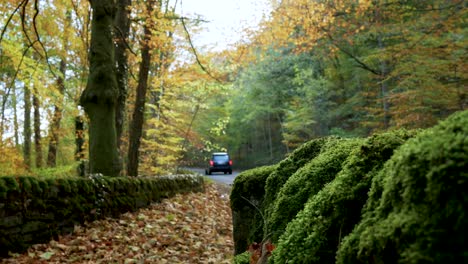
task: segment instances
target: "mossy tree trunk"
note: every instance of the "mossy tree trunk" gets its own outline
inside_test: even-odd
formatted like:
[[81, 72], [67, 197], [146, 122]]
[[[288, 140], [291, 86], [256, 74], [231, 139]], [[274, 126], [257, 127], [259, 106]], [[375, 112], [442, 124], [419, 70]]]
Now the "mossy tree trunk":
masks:
[[38, 91], [35, 87], [33, 90], [34, 91], [33, 96], [33, 102], [34, 114], [33, 112], [34, 120], [34, 137], [36, 164], [36, 168], [41, 168], [42, 166], [43, 155], [42, 154], [42, 143], [40, 129], [41, 125], [40, 108], [40, 103], [38, 95]]
[[12, 87], [12, 101], [13, 115], [14, 121], [13, 119], [15, 146], [17, 149], [19, 145], [19, 125], [18, 120], [17, 101], [16, 88], [14, 84]]
[[90, 120], [89, 129], [89, 167], [90, 173], [100, 173], [110, 176], [119, 176], [121, 165], [118, 154], [116, 140], [115, 109], [118, 93], [114, 62], [114, 48], [112, 32], [115, 9], [113, 0], [90, 0], [93, 13], [91, 33], [91, 43], [89, 56], [90, 66], [90, 71], [86, 88], [83, 92], [80, 99], [80, 103], [84, 108]]
[[119, 149], [122, 142], [122, 138], [125, 116], [125, 111], [127, 95], [128, 77], [128, 63], [126, 42], [128, 38], [130, 26], [130, 12], [131, 0], [118, 0], [118, 7], [114, 23], [117, 30], [115, 41], [116, 76], [119, 93], [116, 106], [116, 122], [117, 144], [117, 148]]
[[82, 116], [78, 116], [76, 117], [75, 118], [75, 143], [76, 147], [75, 152], [75, 160], [80, 162], [79, 163], [78, 170], [78, 175], [81, 176], [85, 176], [85, 165], [83, 161], [85, 157], [84, 150], [85, 137], [84, 139], [84, 123], [83, 118]]
[[[54, 107], [54, 111], [51, 124], [50, 123], [49, 136], [49, 143], [47, 159], [47, 167], [56, 167], [56, 159], [59, 142], [59, 134], [60, 126], [62, 118], [62, 109], [60, 103], [56, 103]], [[61, 75], [57, 78], [57, 82], [58, 90], [61, 96], [63, 96], [65, 86], [64, 83], [65, 74], [66, 66], [65, 58], [62, 58], [60, 64], [60, 69]]]
[[132, 176], [138, 176], [139, 150], [144, 120], [144, 115], [149, 72], [151, 57], [149, 43], [151, 39], [151, 22], [152, 20], [151, 15], [153, 11], [153, 6], [155, 1], [151, 0], [147, 2], [147, 9], [148, 17], [144, 26], [144, 38], [141, 44], [142, 61], [140, 62], [139, 75], [135, 105], [130, 128], [129, 142], [127, 175]]
[[23, 150], [24, 162], [28, 169], [31, 168], [31, 138], [32, 134], [31, 127], [31, 92], [28, 86], [25, 83], [24, 88], [24, 134], [23, 132], [24, 137]]

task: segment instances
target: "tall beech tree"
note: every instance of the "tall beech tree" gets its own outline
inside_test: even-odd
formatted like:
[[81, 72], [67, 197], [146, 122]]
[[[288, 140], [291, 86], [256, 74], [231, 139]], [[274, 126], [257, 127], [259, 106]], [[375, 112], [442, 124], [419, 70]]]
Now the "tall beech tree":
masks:
[[[68, 30], [64, 30], [63, 41], [63, 48], [59, 66], [60, 73], [57, 79], [56, 83], [59, 97], [58, 102], [54, 106], [54, 110], [50, 126], [49, 133], [49, 146], [47, 158], [47, 165], [50, 167], [55, 167], [57, 158], [57, 152], [59, 144], [59, 134], [62, 117], [63, 95], [65, 91], [65, 79], [67, 63], [66, 53], [69, 45], [68, 44], [69, 39], [68, 34]], [[65, 23], [65, 28], [70, 27], [71, 21], [71, 12], [67, 10], [66, 13]]]
[[119, 93], [116, 106], [116, 122], [117, 144], [117, 148], [120, 148], [122, 141], [122, 137], [125, 118], [125, 112], [127, 96], [128, 82], [128, 67], [127, 44], [130, 26], [130, 8], [132, 1], [130, 0], [118, 0], [118, 5], [114, 23], [117, 31], [115, 35], [115, 49], [116, 71], [117, 84]]
[[[41, 168], [43, 159], [42, 150], [41, 129], [40, 130], [41, 125], [40, 108], [40, 102], [38, 94], [37, 89], [38, 88], [34, 87], [33, 92], [33, 115], [34, 125], [33, 123], [34, 131], [34, 140], [35, 152], [36, 164], [36, 168]], [[36, 85], [38, 84], [33, 84]]]
[[144, 119], [144, 115], [147, 89], [148, 85], [148, 79], [151, 57], [150, 48], [152, 21], [152, 16], [154, 1], [147, 1], [147, 15], [143, 30], [144, 36], [141, 45], [141, 57], [142, 57], [139, 68], [138, 83], [134, 109], [130, 128], [129, 141], [127, 174], [130, 176], [138, 176], [138, 165], [139, 161], [138, 154], [141, 141], [142, 131]]
[[[49, 131], [49, 145], [47, 157], [47, 165], [50, 167], [56, 167], [56, 161], [57, 153], [59, 142], [59, 134], [60, 126], [62, 118], [62, 109], [60, 102], [55, 104], [54, 109], [52, 120]], [[66, 63], [65, 58], [62, 58], [60, 62], [60, 75], [57, 79], [58, 91], [62, 97], [65, 89], [64, 81], [65, 77]]]
[[32, 134], [31, 129], [31, 92], [29, 87], [25, 84], [24, 87], [24, 112], [23, 135], [23, 153], [25, 165], [28, 169], [31, 168], [31, 138]]
[[110, 176], [118, 176], [121, 168], [121, 163], [119, 159], [116, 140], [115, 112], [117, 99], [119, 94], [116, 80], [113, 35], [112, 29], [115, 13], [114, 0], [91, 0], [92, 13], [91, 41], [89, 57], [90, 69], [87, 85], [80, 98], [80, 103], [84, 108], [90, 120], [89, 129], [89, 167], [90, 173], [100, 173]]

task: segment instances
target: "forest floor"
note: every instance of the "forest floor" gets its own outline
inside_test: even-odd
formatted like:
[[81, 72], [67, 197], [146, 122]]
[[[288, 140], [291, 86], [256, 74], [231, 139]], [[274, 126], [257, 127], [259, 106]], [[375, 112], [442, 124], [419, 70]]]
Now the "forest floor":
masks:
[[58, 241], [53, 240], [46, 244], [39, 244], [32, 246], [25, 254], [16, 254], [10, 258], [1, 260], [0, 263], [231, 263], [233, 251], [232, 228], [232, 221], [229, 203], [230, 186], [214, 183], [208, 183], [203, 193], [197, 193], [181, 194], [137, 211], [123, 214], [120, 218], [114, 219], [109, 218], [84, 224], [83, 226], [76, 226], [74, 233], [58, 237]]

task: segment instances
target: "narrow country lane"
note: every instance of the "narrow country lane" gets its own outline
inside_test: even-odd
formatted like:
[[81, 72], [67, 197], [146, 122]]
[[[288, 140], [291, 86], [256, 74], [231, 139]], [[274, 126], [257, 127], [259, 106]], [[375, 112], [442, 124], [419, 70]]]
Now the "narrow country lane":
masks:
[[135, 212], [123, 214], [119, 219], [106, 219], [89, 223], [82, 227], [76, 227], [73, 234], [60, 237], [58, 241], [52, 241], [46, 244], [35, 245], [22, 255], [17, 255], [9, 259], [3, 259], [1, 263], [231, 263], [233, 248], [231, 211], [230, 213], [228, 190], [222, 186], [214, 184], [207, 184], [205, 193], [193, 193], [176, 196]]

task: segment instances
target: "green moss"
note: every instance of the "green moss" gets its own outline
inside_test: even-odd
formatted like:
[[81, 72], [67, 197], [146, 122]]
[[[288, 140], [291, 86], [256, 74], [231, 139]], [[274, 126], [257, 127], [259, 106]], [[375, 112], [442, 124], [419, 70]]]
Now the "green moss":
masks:
[[7, 176], [3, 176], [1, 177], [0, 178], [0, 198], [6, 199], [7, 197], [7, 193], [10, 191], [19, 191], [19, 185], [15, 177]]
[[27, 177], [21, 176], [23, 177], [19, 177], [18, 179], [21, 189], [22, 192], [29, 194], [33, 193], [32, 192], [31, 177]]
[[57, 184], [57, 186], [59, 189], [61, 191], [68, 194], [72, 192], [70, 184], [68, 180], [69, 179], [62, 178], [60, 178], [56, 180]]
[[276, 242], [285, 229], [288, 223], [295, 217], [298, 212], [304, 208], [304, 205], [310, 197], [314, 195], [322, 189], [324, 185], [333, 180], [338, 172], [341, 171], [343, 163], [353, 149], [359, 146], [364, 141], [361, 139], [340, 139], [336, 138], [330, 140], [324, 145], [320, 154], [294, 173], [282, 187], [278, 196], [274, 203], [273, 212], [267, 222], [268, 226], [268, 231], [272, 233], [272, 240]]
[[268, 178], [266, 183], [265, 204], [265, 213], [268, 217], [272, 212], [273, 208], [273, 203], [277, 196], [281, 188], [286, 182], [291, 175], [292, 175], [300, 168], [319, 154], [323, 145], [328, 141], [328, 138], [319, 138], [310, 141], [304, 144], [300, 147], [294, 151], [285, 159], [280, 162], [275, 170], [271, 174]]
[[468, 110], [453, 115], [435, 127], [423, 132], [400, 148], [373, 181], [371, 191], [363, 213], [363, 219], [355, 229], [344, 241], [338, 253], [337, 263], [367, 263], [371, 260], [378, 263], [468, 263], [468, 250], [466, 243], [468, 220], [467, 210], [468, 206], [468, 170]]
[[346, 160], [342, 169], [333, 181], [328, 184], [307, 202], [303, 210], [298, 213], [296, 218], [289, 223], [284, 234], [280, 237], [278, 245], [272, 256], [275, 263], [333, 263], [335, 259], [335, 252], [342, 238], [352, 231], [353, 227], [359, 222], [362, 207], [367, 199], [367, 193], [370, 187], [372, 178], [380, 171], [383, 165], [392, 155], [394, 150], [402, 144], [415, 133], [404, 131], [393, 131], [372, 136], [364, 141], [362, 145], [352, 151]]
[[245, 200], [242, 196], [246, 197], [253, 196], [256, 198], [263, 198], [265, 193], [265, 189], [264, 189], [267, 177], [276, 169], [276, 166], [264, 166], [253, 169], [245, 171], [240, 174], [235, 178], [230, 196], [230, 202], [232, 208], [240, 208], [246, 204]]
[[56, 186], [57, 184], [56, 180], [51, 178], [48, 178], [44, 180], [44, 183], [45, 181], [49, 189], [50, 188], [53, 186]]
[[29, 182], [31, 187], [31, 191], [34, 196], [40, 197], [42, 195], [43, 191], [40, 184], [39, 185], [40, 181], [35, 177], [29, 177]]
[[9, 190], [11, 191], [14, 190], [19, 191], [20, 188], [16, 178], [15, 177], [7, 176], [3, 176], [5, 177], [0, 177], [3, 181], [3, 185]]
[[48, 182], [44, 180], [39, 180], [38, 183], [40, 189], [44, 192], [46, 192], [49, 188]]
[[7, 197], [7, 193], [8, 189], [3, 185], [3, 182], [4, 181], [0, 180], [0, 199], [6, 199]]
[[68, 181], [70, 188], [70, 192], [73, 194], [79, 195], [79, 189], [80, 189], [78, 185], [79, 184], [76, 178], [69, 178]]
[[235, 252], [240, 253], [246, 250], [247, 246], [253, 242], [261, 242], [264, 237], [263, 229], [264, 221], [261, 212], [263, 209], [263, 201], [265, 193], [265, 184], [268, 177], [276, 168], [276, 166], [265, 166], [242, 172], [234, 181], [230, 197], [231, 208], [233, 213], [233, 222], [235, 246]]

